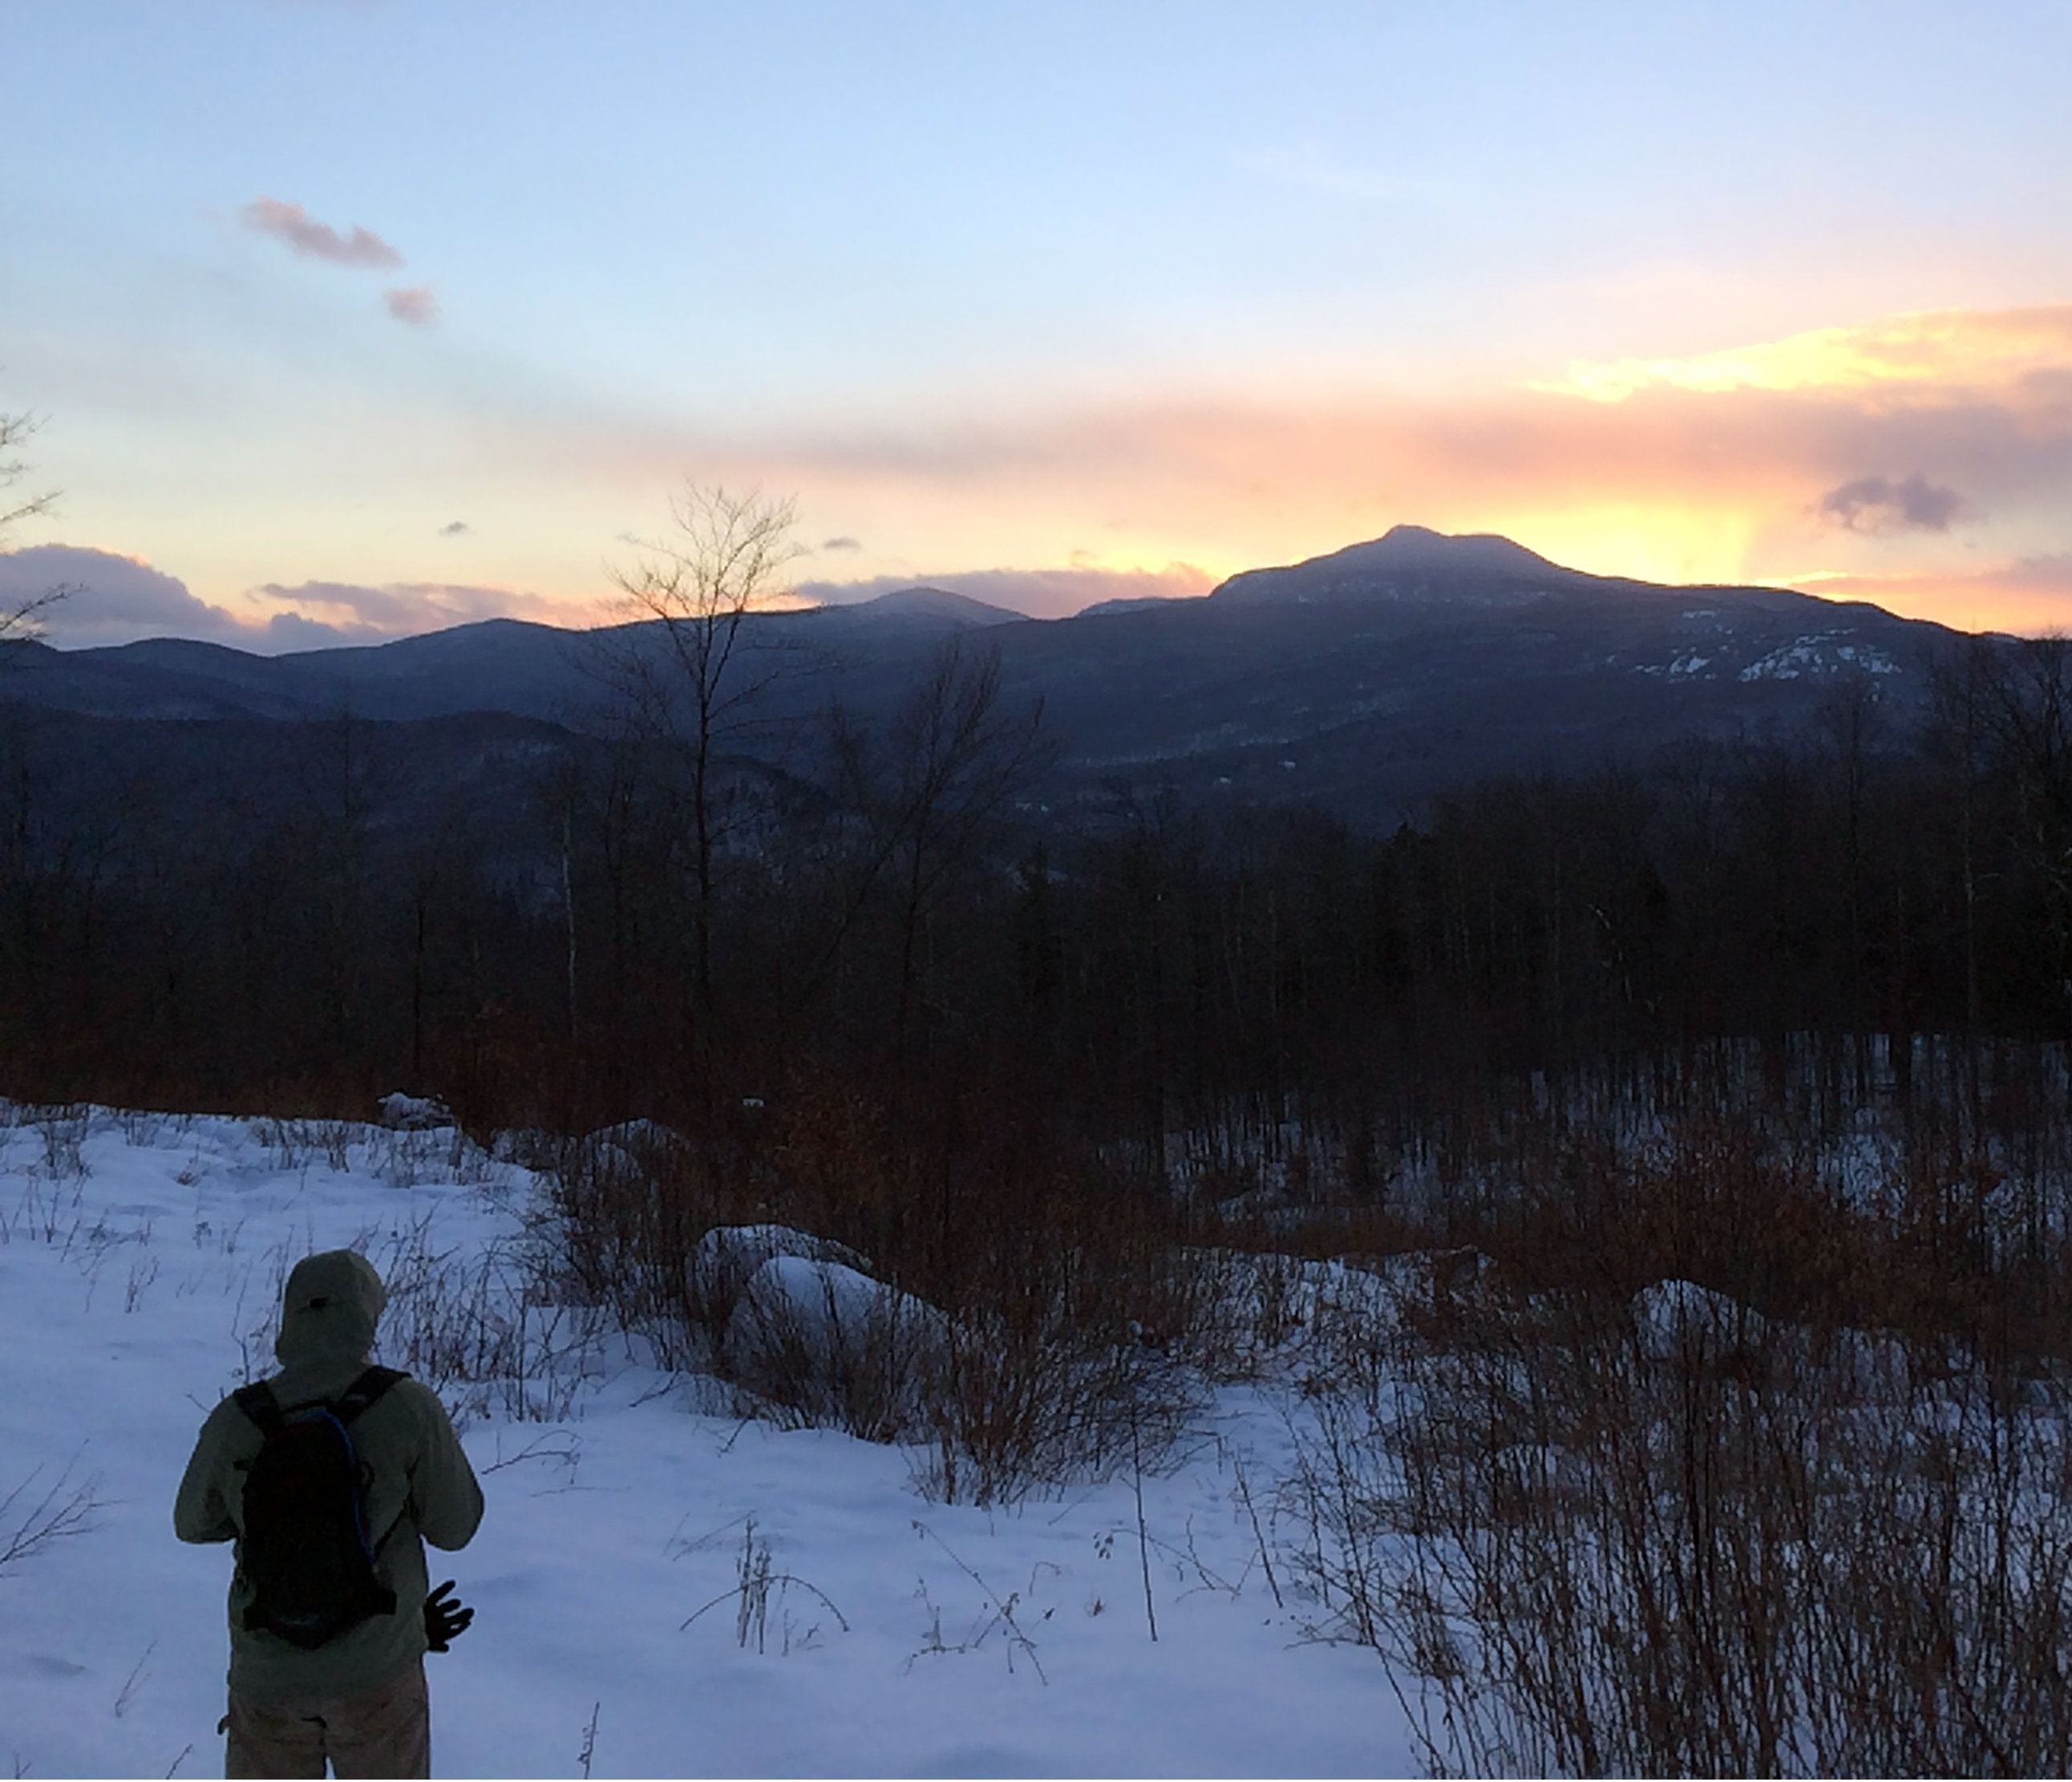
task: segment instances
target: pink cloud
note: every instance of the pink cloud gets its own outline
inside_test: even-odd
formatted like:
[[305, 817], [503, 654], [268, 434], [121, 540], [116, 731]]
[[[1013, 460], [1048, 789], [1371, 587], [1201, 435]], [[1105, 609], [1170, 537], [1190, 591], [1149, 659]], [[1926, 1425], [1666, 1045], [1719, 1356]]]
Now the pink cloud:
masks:
[[342, 236], [333, 227], [310, 217], [301, 205], [263, 196], [245, 207], [240, 215], [248, 227], [285, 242], [296, 254], [347, 266], [393, 269], [404, 263], [401, 253], [372, 232], [356, 225], [349, 236]]
[[1804, 582], [1804, 590], [1829, 599], [1864, 599], [1906, 616], [1932, 618], [1963, 629], [2037, 633], [2059, 630], [2072, 622], [2072, 553], [2033, 557], [1971, 572], [1837, 575]]
[[1462, 390], [1292, 390], [1285, 397], [1157, 398], [890, 424], [773, 441], [752, 462], [766, 483], [837, 495], [902, 558], [916, 555], [911, 537], [934, 536], [930, 555], [1067, 561], [1073, 545], [1098, 540], [1103, 560], [1185, 560], [1232, 570], [1317, 554], [1409, 521], [1451, 531], [1499, 531], [1577, 567], [1666, 581], [1786, 581], [1836, 574], [1926, 573], [1957, 546], [2006, 562], [2066, 549], [2064, 491], [2072, 479], [2072, 305], [2041, 311], [1907, 319], [1684, 366], [1668, 364], [1584, 390], [1546, 385]]
[[397, 321], [413, 326], [429, 326], [438, 319], [438, 308], [434, 288], [428, 286], [391, 288], [384, 293], [384, 302], [390, 315]]
[[596, 602], [559, 599], [520, 590], [446, 582], [391, 582], [379, 586], [310, 580], [296, 585], [269, 583], [251, 591], [251, 598], [274, 609], [274, 623], [323, 628], [333, 640], [375, 642], [503, 616], [573, 628], [596, 623], [603, 615]]

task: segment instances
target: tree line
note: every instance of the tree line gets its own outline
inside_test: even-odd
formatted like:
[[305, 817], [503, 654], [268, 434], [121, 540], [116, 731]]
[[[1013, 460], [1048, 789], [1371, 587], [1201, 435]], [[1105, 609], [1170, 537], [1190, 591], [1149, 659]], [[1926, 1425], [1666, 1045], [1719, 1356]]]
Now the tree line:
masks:
[[[1882, 1082], [1905, 1102], [1922, 1068], [1973, 1070], [1986, 1043], [2063, 1041], [2072, 976], [2072, 660], [2061, 641], [1976, 645], [1945, 668], [1930, 722], [1899, 732], [1869, 680], [1840, 685], [1810, 734], [1756, 743], [1693, 742], [1589, 776], [1495, 780], [1440, 797], [1424, 823], [1376, 835], [1303, 806], [1190, 807], [1155, 781], [1116, 784], [1090, 806], [1048, 813], [1033, 801], [1047, 746], [1039, 711], [1006, 710], [992, 657], [953, 638], [890, 722], [865, 728], [837, 714], [780, 751], [746, 734], [679, 734], [635, 708], [612, 734], [541, 742], [530, 776], [491, 803], [410, 778], [418, 728], [360, 721], [245, 727], [215, 797], [157, 784], [144, 767], [118, 788], [64, 791], [72, 735], [10, 707], [0, 739], [0, 1039], [12, 1093], [364, 1110], [372, 1094], [402, 1085], [504, 1124], [650, 1113], [698, 1128], [816, 1076], [849, 1084], [902, 1122], [1012, 1117], [1124, 1145], [1153, 1178], [1281, 1145], [1293, 1126], [1368, 1134], [1346, 1163], [1355, 1178], [1388, 1141], [1433, 1131], [1519, 1075], [1663, 1070], [1732, 1041], [1782, 1085], [1803, 1075], [1837, 1111]], [[294, 784], [269, 801], [245, 795], [258, 755]]]

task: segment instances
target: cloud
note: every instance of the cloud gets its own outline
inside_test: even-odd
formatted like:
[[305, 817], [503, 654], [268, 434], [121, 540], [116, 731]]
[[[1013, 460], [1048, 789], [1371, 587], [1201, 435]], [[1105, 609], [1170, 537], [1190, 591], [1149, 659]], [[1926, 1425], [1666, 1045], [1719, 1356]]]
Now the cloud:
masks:
[[1912, 530], [1946, 533], [1954, 521], [1969, 513], [1967, 505], [1955, 491], [1932, 484], [1918, 471], [1897, 482], [1880, 476], [1861, 477], [1831, 490], [1820, 499], [1819, 512], [1850, 530], [1883, 534]]
[[439, 311], [434, 288], [426, 286], [391, 288], [384, 292], [384, 302], [390, 315], [397, 321], [413, 326], [429, 326], [438, 319]]
[[264, 624], [264, 654], [282, 654], [381, 641], [381, 634], [352, 633], [293, 611], [273, 613]]
[[497, 587], [439, 582], [402, 582], [371, 586], [327, 581], [267, 584], [244, 592], [236, 608], [203, 601], [179, 579], [138, 558], [97, 549], [56, 545], [0, 554], [0, 612], [61, 586], [72, 591], [41, 615], [45, 640], [64, 649], [120, 644], [146, 638], [178, 637], [216, 642], [262, 653], [374, 643], [496, 617], [510, 616], [574, 628], [599, 623], [607, 616], [600, 604]]
[[449, 522], [438, 529], [438, 535], [444, 537], [456, 537], [469, 534], [473, 529], [467, 522], [458, 519]]
[[824, 540], [819, 549], [823, 551], [850, 552], [861, 550], [861, 540], [851, 536], [841, 535]]
[[[1248, 397], [1138, 397], [796, 435], [736, 460], [769, 486], [807, 488], [863, 516], [884, 555], [912, 561], [917, 535], [933, 560], [1067, 562], [1075, 546], [1098, 542], [1103, 562], [1190, 562], [1234, 570], [1326, 552], [1410, 521], [1451, 531], [1498, 531], [1577, 567], [1663, 581], [1789, 582], [1812, 574], [1922, 570], [1962, 521], [1967, 545], [2005, 562], [2072, 545], [2063, 492], [2072, 482], [2072, 304], [2049, 309], [1908, 317], [1678, 364], [1696, 371], [1629, 377], [1616, 389], [1539, 385], [1445, 391], [1311, 389]], [[1875, 489], [1865, 465], [1905, 466]]]
[[2072, 626], [2072, 551], [2027, 558], [1980, 570], [1943, 574], [1926, 572], [1827, 576], [1801, 581], [1804, 591], [1830, 599], [1866, 600], [1904, 615], [1932, 618], [1960, 628], [2037, 633]]
[[310, 217], [301, 205], [263, 196], [245, 207], [239, 215], [248, 227], [285, 242], [296, 254], [346, 266], [392, 269], [403, 265], [403, 257], [394, 247], [368, 229], [356, 226], [349, 236], [342, 236], [334, 228]]
[[1159, 570], [1076, 567], [1043, 570], [993, 569], [915, 575], [882, 575], [848, 582], [826, 581], [800, 582], [795, 592], [808, 599], [831, 605], [852, 604], [918, 586], [944, 589], [1038, 618], [1066, 617], [1095, 603], [1113, 599], [1186, 597], [1204, 594], [1221, 578], [1194, 565], [1175, 562]]
[[1909, 313], [1858, 324], [1809, 331], [1776, 340], [1681, 358], [1572, 364], [1564, 378], [1534, 388], [1616, 402], [1645, 389], [1665, 387], [1714, 393], [1744, 389], [1880, 389], [1901, 394], [1909, 385], [1937, 389], [2001, 385], [2031, 373], [2062, 372], [2072, 360], [2072, 303], [1996, 311], [1956, 311]]
[[45, 640], [61, 648], [117, 644], [151, 636], [176, 636], [230, 643], [242, 641], [250, 634], [230, 611], [200, 600], [180, 580], [136, 558], [92, 548], [50, 544], [0, 554], [0, 612], [60, 586], [71, 591], [40, 615]]
[[563, 601], [525, 591], [486, 586], [424, 582], [366, 585], [327, 581], [308, 581], [298, 584], [267, 583], [253, 591], [253, 597], [301, 625], [320, 628], [326, 644], [377, 642], [504, 616], [563, 626], [580, 626], [597, 623], [602, 614], [592, 603]]

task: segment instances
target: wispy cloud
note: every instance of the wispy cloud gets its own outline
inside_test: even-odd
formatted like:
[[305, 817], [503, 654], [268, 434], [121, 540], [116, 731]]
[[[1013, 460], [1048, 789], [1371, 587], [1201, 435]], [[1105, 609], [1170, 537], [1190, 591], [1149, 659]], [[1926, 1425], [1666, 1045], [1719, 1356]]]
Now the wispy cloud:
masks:
[[267, 583], [251, 591], [253, 598], [262, 605], [327, 628], [335, 640], [377, 641], [505, 616], [574, 628], [596, 623], [603, 615], [594, 603], [561, 600], [524, 591], [487, 586], [425, 582], [369, 585], [327, 581], [309, 581], [297, 584]]
[[384, 292], [384, 302], [389, 315], [399, 322], [414, 326], [429, 326], [438, 319], [439, 311], [433, 287], [428, 286], [391, 288]]
[[467, 521], [456, 519], [439, 528], [438, 535], [443, 537], [457, 537], [469, 534], [472, 529]]
[[841, 535], [824, 539], [819, 548], [821, 551], [840, 552], [853, 552], [861, 550], [861, 543], [858, 538], [847, 535]]
[[1716, 393], [1737, 390], [1883, 390], [1900, 396], [1909, 388], [1931, 390], [2002, 385], [2034, 373], [2059, 374], [2072, 364], [2072, 303], [1996, 311], [1958, 311], [1911, 313], [1864, 323], [1809, 331], [1773, 341], [1679, 358], [1572, 363], [1564, 377], [1536, 388], [1614, 402], [1651, 389], [1671, 388]]
[[355, 226], [348, 236], [308, 216], [302, 205], [263, 196], [245, 206], [240, 216], [248, 227], [281, 241], [298, 255], [346, 266], [387, 270], [401, 266], [404, 257], [393, 246], [367, 228]]

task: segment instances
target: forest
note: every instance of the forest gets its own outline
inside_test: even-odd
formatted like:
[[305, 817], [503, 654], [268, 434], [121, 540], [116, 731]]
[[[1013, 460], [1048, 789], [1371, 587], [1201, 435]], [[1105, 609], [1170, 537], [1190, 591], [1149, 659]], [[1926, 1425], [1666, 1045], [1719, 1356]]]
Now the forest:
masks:
[[1424, 821], [1376, 835], [1302, 805], [1189, 806], [1151, 776], [1058, 811], [1031, 799], [1050, 746], [1040, 710], [1007, 710], [983, 645], [952, 636], [890, 723], [867, 730], [839, 712], [783, 739], [754, 728], [754, 687], [787, 668], [739, 644], [728, 665], [623, 662], [619, 722], [589, 737], [553, 730], [490, 800], [462, 782], [427, 793], [406, 772], [420, 728], [357, 720], [249, 726], [216, 747], [199, 807], [139, 776], [113, 790], [59, 794], [70, 736], [41, 714], [0, 705], [0, 1047], [7, 1093], [21, 1098], [363, 1116], [388, 1090], [439, 1097], [472, 1124], [574, 1133], [640, 1116], [736, 1152], [839, 1106], [879, 1167], [981, 1204], [993, 1171], [1088, 1180], [1183, 1210], [1271, 1194], [1285, 1206], [1429, 1220], [1466, 1241], [1474, 1197], [1412, 1195], [1421, 1164], [1456, 1176], [1528, 1125], [1572, 1124], [1612, 1101], [1663, 1111], [1762, 1107], [1824, 1134], [1888, 1105], [1913, 1132], [1978, 1134], [1989, 1121], [2055, 1118], [2046, 1066], [2065, 1039], [2072, 969], [2072, 654], [2062, 641], [1979, 641], [1942, 665], [1928, 724], [1897, 728], [1869, 677], [1838, 684], [1809, 732], [1739, 743], [1696, 740], [1586, 775], [1476, 783], [1437, 798]]

